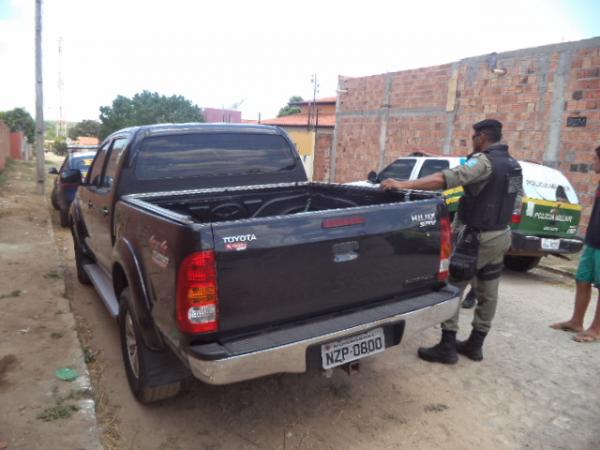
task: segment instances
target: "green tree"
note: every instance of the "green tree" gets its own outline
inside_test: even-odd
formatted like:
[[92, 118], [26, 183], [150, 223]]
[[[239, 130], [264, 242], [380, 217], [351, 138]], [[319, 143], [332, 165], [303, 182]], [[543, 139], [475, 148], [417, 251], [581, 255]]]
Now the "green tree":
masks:
[[66, 154], [67, 153], [67, 149], [68, 147], [65, 139], [63, 136], [60, 136], [56, 137], [52, 146], [53, 148], [54, 153], [61, 156]]
[[56, 122], [54, 121], [45, 121], [44, 124], [45, 134], [44, 138], [49, 141], [53, 141], [56, 137]]
[[299, 113], [302, 110], [297, 106], [293, 105], [293, 103], [302, 102], [303, 98], [300, 96], [292, 96], [289, 100], [287, 105], [281, 108], [280, 109], [277, 117], [281, 117]]
[[13, 110], [2, 112], [0, 112], [0, 120], [3, 120], [12, 132], [23, 131], [29, 143], [33, 143], [35, 134], [35, 123], [31, 115], [23, 108], [14, 108]]
[[200, 107], [181, 96], [173, 96], [169, 97], [145, 90], [135, 95], [131, 99], [120, 95], [113, 101], [112, 106], [100, 106], [100, 138], [103, 139], [113, 132], [125, 127], [159, 123], [205, 122]]
[[98, 121], [90, 120], [84, 120], [79, 122], [69, 129], [68, 134], [71, 139], [75, 140], [80, 136], [95, 137], [99, 137], [100, 129], [100, 124]]

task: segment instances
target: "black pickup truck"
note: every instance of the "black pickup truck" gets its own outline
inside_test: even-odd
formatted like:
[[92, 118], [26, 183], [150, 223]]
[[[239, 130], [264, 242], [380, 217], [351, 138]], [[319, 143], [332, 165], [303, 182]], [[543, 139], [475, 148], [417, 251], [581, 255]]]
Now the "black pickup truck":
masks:
[[451, 251], [449, 215], [441, 196], [426, 192], [387, 193], [367, 188], [308, 182], [300, 157], [286, 134], [278, 128], [257, 125], [167, 124], [128, 128], [112, 134], [101, 145], [69, 211], [78, 277], [83, 284], [93, 284], [112, 317], [118, 318], [124, 362], [130, 386], [138, 401], [151, 402], [175, 395], [190, 376], [211, 384], [226, 384], [278, 373], [295, 373], [355, 364], [360, 359], [399, 344], [404, 334], [429, 327], [450, 317], [458, 306], [458, 290], [446, 284], [448, 259]]

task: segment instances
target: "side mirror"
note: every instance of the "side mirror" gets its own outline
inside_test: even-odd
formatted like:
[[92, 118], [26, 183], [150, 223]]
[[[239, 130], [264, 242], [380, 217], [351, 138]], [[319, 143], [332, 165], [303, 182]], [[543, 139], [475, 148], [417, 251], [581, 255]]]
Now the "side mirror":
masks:
[[80, 184], [82, 183], [82, 175], [79, 169], [70, 169], [65, 171], [61, 174], [61, 181], [65, 183]]
[[379, 181], [377, 175], [378, 174], [374, 171], [370, 171], [367, 176], [368, 181], [374, 184], [378, 183]]
[[48, 171], [48, 173], [54, 175], [58, 175], [59, 173], [56, 167], [51, 167]]

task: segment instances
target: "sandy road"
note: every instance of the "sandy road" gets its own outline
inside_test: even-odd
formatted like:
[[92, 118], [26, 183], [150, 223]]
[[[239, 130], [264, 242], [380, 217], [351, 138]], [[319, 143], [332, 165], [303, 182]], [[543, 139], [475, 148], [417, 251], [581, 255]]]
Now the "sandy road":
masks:
[[[440, 330], [432, 329], [406, 339], [401, 346], [362, 362], [361, 374], [351, 377], [337, 370], [329, 380], [318, 373], [274, 376], [229, 386], [215, 387], [195, 383], [185, 394], [161, 404], [147, 407], [137, 403], [129, 392], [120, 355], [118, 331], [92, 288], [82, 286], [76, 282], [70, 237], [66, 231], [58, 229], [56, 234], [60, 246], [66, 248], [67, 292], [77, 319], [85, 330], [102, 373], [95, 385], [107, 405], [104, 413], [112, 424], [113, 447], [125, 449], [351, 449], [428, 449], [433, 448], [460, 449], [595, 449], [600, 448], [600, 390], [597, 383], [600, 370], [600, 345], [574, 343], [569, 334], [548, 329], [548, 323], [567, 317], [570, 312], [573, 290], [569, 281], [539, 270], [526, 275], [506, 273], [501, 286], [501, 302], [494, 329], [486, 343], [486, 360], [476, 364], [463, 357], [457, 365], [449, 367], [422, 362], [416, 356], [417, 346], [436, 342]], [[471, 311], [461, 316], [462, 336], [468, 334]]]

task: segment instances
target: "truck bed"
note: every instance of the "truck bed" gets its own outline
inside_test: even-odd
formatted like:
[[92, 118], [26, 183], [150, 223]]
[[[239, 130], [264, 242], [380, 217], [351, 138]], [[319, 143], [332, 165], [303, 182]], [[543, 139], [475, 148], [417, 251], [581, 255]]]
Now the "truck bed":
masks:
[[437, 278], [440, 265], [440, 216], [446, 212], [441, 198], [429, 192], [392, 193], [366, 188], [314, 183], [292, 184], [218, 189], [137, 195], [127, 200], [193, 226], [200, 232], [203, 248], [211, 247], [215, 249], [218, 275], [220, 320], [219, 329], [221, 336], [236, 335], [326, 314], [349, 311], [362, 306], [393, 301], [436, 289], [442, 285]]

